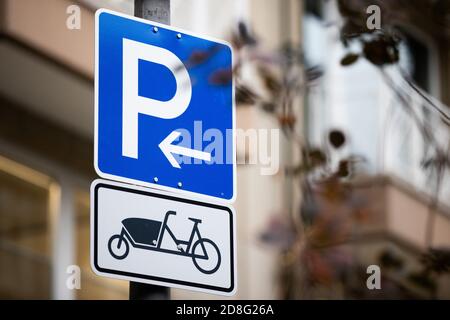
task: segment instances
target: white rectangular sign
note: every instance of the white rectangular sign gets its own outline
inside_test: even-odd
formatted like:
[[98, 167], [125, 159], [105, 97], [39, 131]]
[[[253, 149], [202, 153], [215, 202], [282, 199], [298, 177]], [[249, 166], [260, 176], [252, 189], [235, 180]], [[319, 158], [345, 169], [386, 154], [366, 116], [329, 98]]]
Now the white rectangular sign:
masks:
[[234, 295], [236, 286], [235, 222], [234, 211], [232, 207], [174, 196], [164, 192], [146, 188], [135, 187], [125, 184], [102, 180], [95, 180], [91, 186], [91, 264], [94, 271], [99, 275], [126, 280], [226, 295]]

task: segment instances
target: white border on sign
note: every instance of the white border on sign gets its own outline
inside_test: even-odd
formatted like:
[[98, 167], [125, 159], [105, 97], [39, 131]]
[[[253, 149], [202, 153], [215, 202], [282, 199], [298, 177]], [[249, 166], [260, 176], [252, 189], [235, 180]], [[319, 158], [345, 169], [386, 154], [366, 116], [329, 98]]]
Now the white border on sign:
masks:
[[94, 92], [95, 96], [94, 129], [94, 167], [97, 174], [101, 177], [107, 179], [119, 181], [135, 185], [149, 187], [155, 189], [177, 193], [201, 198], [206, 200], [217, 201], [228, 203], [234, 203], [237, 195], [236, 148], [236, 141], [235, 88], [234, 77], [232, 77], [232, 127], [233, 179], [233, 196], [229, 199], [211, 196], [206, 195], [173, 187], [169, 187], [156, 184], [110, 174], [102, 172], [98, 166], [98, 92], [99, 60], [99, 37], [98, 33], [99, 29], [99, 17], [101, 13], [106, 13], [133, 20], [153, 26], [167, 29], [222, 44], [228, 46], [232, 53], [231, 58], [231, 64], [234, 65], [233, 56], [233, 50], [231, 44], [226, 41], [207, 36], [197, 34], [178, 28], [124, 14], [101, 8], [96, 11], [95, 16], [95, 85]]
[[100, 179], [97, 179], [92, 182], [90, 190], [90, 260], [91, 268], [96, 275], [122, 280], [132, 281], [174, 288], [201, 292], [218, 295], [229, 296], [233, 296], [236, 294], [238, 282], [237, 269], [237, 253], [236, 240], [237, 236], [236, 231], [236, 218], [234, 208], [230, 205], [224, 205], [223, 203], [217, 202], [203, 201], [205, 203], [225, 207], [231, 210], [233, 226], [232, 230], [233, 234], [233, 252], [231, 253], [233, 256], [233, 282], [234, 286], [230, 292], [216, 290], [212, 290], [199, 287], [170, 283], [169, 281], [165, 282], [115, 274], [111, 273], [102, 272], [96, 269], [94, 258], [95, 251], [94, 231], [96, 226], [94, 218], [95, 216], [95, 206], [93, 205], [95, 202], [95, 189], [98, 184], [102, 184], [119, 187], [131, 190], [148, 193], [153, 193], [170, 197], [178, 198], [184, 200], [190, 200], [202, 202], [202, 199], [195, 199], [180, 196], [179, 194], [175, 195], [174, 194], [157, 190], [150, 190], [144, 187], [132, 186], [123, 183]]

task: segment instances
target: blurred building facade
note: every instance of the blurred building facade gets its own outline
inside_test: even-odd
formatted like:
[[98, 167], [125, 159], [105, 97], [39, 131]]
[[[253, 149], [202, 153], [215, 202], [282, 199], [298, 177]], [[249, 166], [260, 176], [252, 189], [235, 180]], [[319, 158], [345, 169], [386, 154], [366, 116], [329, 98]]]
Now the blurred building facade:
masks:
[[[0, 2], [0, 253], [0, 298], [74, 299], [128, 299], [128, 282], [101, 278], [93, 274], [89, 265], [89, 184], [96, 176], [93, 169], [94, 37], [94, 13], [97, 8], [103, 7], [129, 14], [133, 13], [133, 0], [92, 1], [48, 0], [40, 1], [9, 0]], [[238, 213], [238, 292], [235, 298], [277, 298], [277, 274], [276, 253], [264, 250], [256, 239], [270, 213], [281, 210], [285, 201], [282, 191], [286, 182], [260, 175], [258, 166], [238, 166], [238, 197], [235, 206]], [[222, 1], [218, 0], [171, 0], [172, 25], [215, 37], [227, 39], [240, 20], [246, 20], [260, 32], [269, 48], [277, 48], [290, 29], [295, 37], [300, 35], [299, 22], [302, 8], [297, 1], [267, 1], [263, 7], [259, 1], [249, 0]], [[239, 127], [275, 127], [276, 123], [256, 110], [244, 110], [237, 116]], [[77, 5], [81, 10], [81, 30], [70, 30], [66, 27], [67, 7]], [[66, 285], [69, 265], [81, 266], [81, 290], [69, 290]], [[172, 298], [212, 298], [205, 295], [179, 290], [171, 290]], [[287, 24], [285, 17], [288, 12], [297, 24]]]
[[[93, 143], [94, 12], [100, 6], [129, 14], [133, 12], [133, 0], [45, 0], [41, 1], [5, 0], [0, 3], [0, 298], [77, 299], [128, 299], [128, 283], [94, 276], [89, 267], [89, 184], [96, 176], [93, 169]], [[369, 224], [357, 230], [356, 237], [344, 246], [351, 246], [364, 265], [377, 263], [379, 254], [387, 248], [403, 255], [409, 268], [415, 269], [418, 256], [426, 247], [450, 247], [450, 190], [448, 185], [441, 188], [439, 206], [429, 209], [433, 199], [419, 165], [421, 152], [424, 147], [406, 120], [390, 120], [400, 132], [390, 134], [387, 144], [381, 143], [390, 104], [395, 98], [372, 67], [363, 61], [345, 70], [338, 65], [344, 51], [338, 40], [338, 30], [325, 26], [339, 17], [334, 1], [324, 1], [324, 6], [311, 5], [322, 1], [284, 0], [246, 0], [172, 0], [172, 25], [227, 40], [239, 21], [246, 21], [259, 36], [267, 50], [276, 50], [286, 42], [303, 44], [308, 64], [321, 66], [325, 71], [320, 83], [305, 99], [304, 132], [312, 144], [321, 145], [330, 128], [342, 128], [350, 138], [350, 151], [361, 154], [368, 160], [365, 169], [367, 173], [356, 181], [357, 192], [367, 199], [371, 214]], [[259, 166], [241, 165], [238, 169], [238, 195], [236, 203], [238, 238], [238, 291], [235, 299], [267, 299], [279, 297], [279, 261], [277, 252], [266, 249], [257, 239], [272, 214], [296, 209], [301, 197], [297, 185], [282, 175], [261, 176]], [[425, 27], [411, 22], [411, 37], [420, 43], [415, 53], [425, 54], [427, 69], [416, 79], [430, 95], [450, 106], [450, 48], [448, 38], [444, 41]], [[278, 128], [278, 123], [258, 108], [239, 108], [237, 118], [239, 128]], [[66, 27], [67, 7], [77, 5], [81, 10], [81, 30], [70, 30]], [[81, 290], [68, 290], [66, 284], [69, 265], [81, 266]], [[280, 151], [282, 160], [279, 166], [290, 165], [294, 161], [291, 146], [282, 137]], [[172, 290], [172, 298], [214, 298], [206, 295], [181, 290]], [[448, 127], [441, 126], [432, 114], [428, 116], [444, 142], [449, 140]], [[448, 298], [449, 278], [442, 280], [439, 296]], [[318, 297], [340, 298], [338, 291]], [[427, 225], [433, 223], [432, 237], [428, 240]], [[417, 105], [423, 100], [411, 94]], [[399, 133], [411, 131], [406, 139]], [[417, 297], [427, 297], [418, 291]]]

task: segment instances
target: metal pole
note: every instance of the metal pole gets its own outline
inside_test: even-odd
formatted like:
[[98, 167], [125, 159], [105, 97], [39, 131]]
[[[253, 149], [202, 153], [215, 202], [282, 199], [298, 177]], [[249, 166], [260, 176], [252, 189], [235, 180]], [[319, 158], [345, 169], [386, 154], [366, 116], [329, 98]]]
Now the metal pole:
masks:
[[170, 0], [135, 0], [135, 8], [134, 13], [136, 17], [140, 17], [145, 19], [170, 25]]
[[[170, 0], [135, 0], [135, 8], [134, 13], [136, 17], [140, 17], [145, 19], [162, 23], [169, 25], [170, 23]], [[170, 299], [170, 293], [169, 288], [160, 286], [145, 284], [134, 282], [130, 282], [129, 291], [129, 300], [166, 300]]]

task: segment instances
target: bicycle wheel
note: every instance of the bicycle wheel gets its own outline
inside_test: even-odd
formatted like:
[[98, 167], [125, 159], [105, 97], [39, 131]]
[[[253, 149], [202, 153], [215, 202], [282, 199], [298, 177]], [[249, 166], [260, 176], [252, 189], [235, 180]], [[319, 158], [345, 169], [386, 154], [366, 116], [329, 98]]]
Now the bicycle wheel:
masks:
[[[220, 266], [221, 260], [221, 255], [218, 247], [212, 240], [204, 238], [206, 239], [200, 239], [195, 242], [192, 249], [193, 258], [193, 262], [197, 269], [203, 273], [207, 274], [211, 274], [217, 271]], [[204, 258], [205, 254], [208, 258]]]
[[116, 234], [118, 235], [114, 235], [109, 239], [108, 244], [108, 249], [111, 255], [115, 258], [119, 260], [123, 259], [128, 255], [129, 251], [129, 244], [125, 237], [120, 234]]

